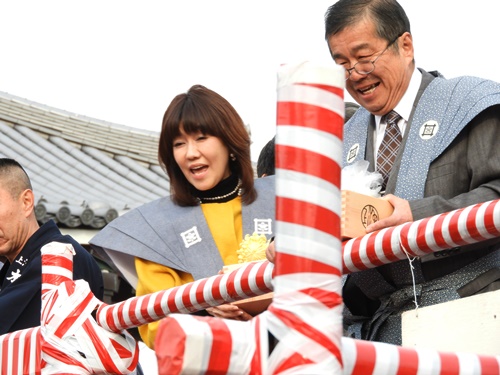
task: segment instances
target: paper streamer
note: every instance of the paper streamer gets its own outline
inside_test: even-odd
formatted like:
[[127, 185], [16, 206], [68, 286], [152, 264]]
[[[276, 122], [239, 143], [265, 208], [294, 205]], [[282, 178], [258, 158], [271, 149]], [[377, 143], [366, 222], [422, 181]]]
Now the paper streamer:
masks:
[[478, 242], [500, 236], [500, 199], [470, 206], [428, 218], [388, 228], [346, 241], [343, 245], [343, 267], [344, 273], [356, 272], [404, 259], [408, 256], [421, 256], [434, 252]]

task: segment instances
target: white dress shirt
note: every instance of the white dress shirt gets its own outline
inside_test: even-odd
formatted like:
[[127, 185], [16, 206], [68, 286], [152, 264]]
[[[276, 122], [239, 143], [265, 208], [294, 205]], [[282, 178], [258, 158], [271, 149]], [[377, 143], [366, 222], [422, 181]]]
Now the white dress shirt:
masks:
[[[422, 75], [420, 71], [415, 68], [410, 81], [408, 88], [400, 101], [393, 110], [397, 112], [401, 117], [398, 123], [403, 138], [412, 109], [415, 100], [422, 81]], [[386, 122], [381, 122], [382, 116], [375, 115], [375, 122], [376, 126], [374, 134], [374, 160], [377, 161], [377, 154], [385, 133]]]

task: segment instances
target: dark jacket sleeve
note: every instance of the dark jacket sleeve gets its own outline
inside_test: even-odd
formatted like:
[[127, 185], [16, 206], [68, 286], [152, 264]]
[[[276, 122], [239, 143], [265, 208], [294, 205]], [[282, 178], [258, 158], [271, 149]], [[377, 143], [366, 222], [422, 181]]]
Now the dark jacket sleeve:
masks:
[[444, 152], [431, 164], [426, 181], [425, 192], [425, 198], [409, 202], [414, 220], [417, 220], [467, 206], [500, 198], [500, 148], [497, 144], [497, 140], [500, 139], [500, 106], [493, 106], [480, 113], [462, 131]]
[[21, 277], [14, 283], [3, 288], [0, 299], [0, 310], [1, 314], [0, 321], [0, 335], [19, 330], [39, 326], [40, 324], [41, 298], [41, 256], [37, 256], [32, 260], [24, 271]]

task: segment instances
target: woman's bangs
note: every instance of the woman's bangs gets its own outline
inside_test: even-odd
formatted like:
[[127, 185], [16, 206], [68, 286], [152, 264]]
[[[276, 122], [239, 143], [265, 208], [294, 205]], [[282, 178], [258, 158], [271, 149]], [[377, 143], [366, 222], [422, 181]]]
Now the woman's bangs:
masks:
[[212, 124], [213, 120], [210, 113], [206, 113], [206, 111], [201, 111], [200, 108], [193, 107], [188, 111], [184, 110], [182, 118], [182, 128], [186, 134], [191, 134], [200, 132], [201, 134], [215, 135], [214, 128]]

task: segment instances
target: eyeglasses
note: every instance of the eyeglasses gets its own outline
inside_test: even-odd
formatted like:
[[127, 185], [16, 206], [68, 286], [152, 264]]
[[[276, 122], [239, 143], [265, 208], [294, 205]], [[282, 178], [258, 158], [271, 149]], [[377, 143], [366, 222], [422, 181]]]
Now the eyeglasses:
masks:
[[391, 42], [387, 46], [374, 60], [362, 60], [355, 63], [353, 67], [345, 70], [346, 81], [350, 78], [352, 71], [356, 71], [359, 75], [367, 75], [374, 71], [375, 67], [375, 62], [387, 51], [389, 47], [397, 41], [402, 34], [400, 34]]

